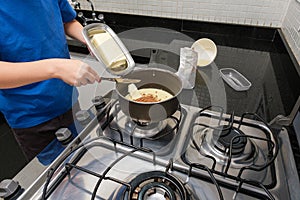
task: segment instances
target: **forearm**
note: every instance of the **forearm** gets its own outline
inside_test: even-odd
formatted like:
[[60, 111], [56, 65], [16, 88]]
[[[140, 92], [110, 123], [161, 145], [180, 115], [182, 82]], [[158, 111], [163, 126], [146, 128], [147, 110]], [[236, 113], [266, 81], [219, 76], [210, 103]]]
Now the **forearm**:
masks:
[[43, 60], [31, 62], [24, 62], [16, 63], [6, 62], [0, 61], [0, 87], [1, 89], [18, 87], [37, 82], [52, 78], [55, 78], [55, 59], [51, 59], [47, 60]]
[[58, 59], [54, 58], [52, 59], [48, 59], [30, 62], [15, 63], [7, 62], [0, 61], [0, 89], [5, 89], [18, 87], [37, 82], [53, 78], [57, 78], [62, 80], [66, 83], [73, 86], [78, 86], [85, 85], [89, 83], [99, 82], [100, 78], [96, 71], [89, 66], [85, 63], [79, 60], [67, 59]]
[[64, 24], [65, 32], [67, 35], [75, 39], [76, 39], [85, 44], [86, 43], [82, 34], [82, 30], [83, 28], [81, 24], [76, 20], [74, 20], [70, 22]]

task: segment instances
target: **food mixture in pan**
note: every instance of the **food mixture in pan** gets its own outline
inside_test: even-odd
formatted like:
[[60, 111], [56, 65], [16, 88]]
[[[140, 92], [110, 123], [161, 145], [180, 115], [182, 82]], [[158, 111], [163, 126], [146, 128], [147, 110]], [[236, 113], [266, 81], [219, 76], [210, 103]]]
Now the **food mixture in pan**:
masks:
[[173, 97], [173, 95], [161, 89], [153, 88], [147, 88], [137, 89], [135, 85], [134, 84], [130, 84], [128, 87], [129, 94], [126, 97], [127, 99], [132, 100], [138, 102], [158, 102], [166, 100]]
[[149, 94], [147, 95], [143, 94], [142, 97], [139, 98], [134, 100], [134, 101], [139, 102], [158, 102], [160, 101], [157, 96], [151, 95], [153, 94]]

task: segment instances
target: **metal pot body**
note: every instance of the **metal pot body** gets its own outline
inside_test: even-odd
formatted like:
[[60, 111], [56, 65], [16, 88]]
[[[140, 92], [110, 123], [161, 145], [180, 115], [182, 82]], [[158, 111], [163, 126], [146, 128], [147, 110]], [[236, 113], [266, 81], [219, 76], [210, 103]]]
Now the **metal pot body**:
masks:
[[175, 113], [179, 106], [179, 102], [177, 97], [182, 90], [182, 83], [179, 77], [173, 73], [169, 71], [161, 69], [153, 68], [147, 68], [145, 69], [138, 69], [133, 71], [129, 74], [125, 75], [124, 78], [128, 78], [141, 79], [141, 82], [137, 83], [136, 85], [138, 89], [145, 88], [155, 88], [164, 90], [168, 92], [173, 95], [173, 97], [164, 101], [156, 102], [135, 102], [128, 99], [126, 97], [128, 94], [128, 84], [117, 84], [116, 88], [118, 95], [121, 109], [125, 115], [129, 116], [133, 120], [137, 122], [143, 123], [156, 122], [163, 120], [167, 118]]

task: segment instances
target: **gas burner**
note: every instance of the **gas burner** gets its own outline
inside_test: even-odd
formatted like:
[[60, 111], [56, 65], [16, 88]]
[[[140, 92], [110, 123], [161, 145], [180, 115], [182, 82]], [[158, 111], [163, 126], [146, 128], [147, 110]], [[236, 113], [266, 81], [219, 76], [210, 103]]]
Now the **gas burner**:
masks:
[[127, 199], [134, 200], [154, 199], [157, 200], [187, 200], [191, 198], [190, 194], [188, 194], [188, 190], [178, 178], [174, 176], [169, 173], [161, 171], [151, 171], [140, 174], [133, 179], [129, 184], [130, 184], [131, 191], [125, 190], [124, 186], [121, 192], [122, 197], [124, 197], [119, 199], [129, 200]]
[[138, 126], [145, 127], [143, 126], [147, 126], [152, 123], [150, 122], [146, 122], [134, 120], [131, 121], [135, 122]]
[[204, 128], [200, 133], [194, 136], [194, 142], [193, 147], [198, 149], [202, 155], [208, 155], [214, 157], [216, 161], [222, 164], [226, 164], [229, 158], [230, 154], [230, 144], [232, 139], [235, 138], [232, 142], [231, 151], [231, 166], [234, 167], [239, 168], [244, 166], [248, 166], [252, 165], [257, 158], [259, 153], [257, 152], [259, 151], [255, 144], [249, 139], [245, 135], [241, 130], [234, 127], [222, 126], [224, 127], [210, 128]]
[[[231, 140], [232, 142], [232, 147], [231, 145], [232, 151], [232, 155], [239, 155], [243, 153], [244, 152], [247, 141], [246, 137], [242, 137], [246, 135], [240, 130], [234, 127], [231, 127], [227, 125], [228, 126], [220, 127], [219, 127], [213, 131], [213, 133], [214, 141], [218, 141], [215, 143], [215, 147], [220, 151], [224, 153], [227, 153], [230, 148]], [[220, 132], [221, 129], [221, 134]], [[235, 138], [234, 140], [232, 139]]]
[[[131, 119], [127, 117], [128, 118], [125, 123], [126, 124], [118, 123], [119, 127], [123, 129], [125, 133], [133, 136], [139, 138], [148, 138], [152, 137], [156, 135], [166, 128], [167, 124], [166, 120], [158, 122], [149, 123], [146, 125], [142, 125], [133, 121], [129, 120]], [[120, 127], [121, 126], [123, 127]]]
[[121, 132], [133, 137], [138, 138], [149, 138], [149, 139], [158, 137], [158, 138], [163, 135], [166, 135], [171, 132], [173, 132], [168, 129], [175, 129], [179, 124], [181, 117], [181, 112], [180, 110], [176, 111], [173, 115], [166, 119], [158, 122], [147, 122], [135, 121], [131, 119], [131, 118], [127, 116], [116, 106], [114, 116], [115, 114], [115, 118], [114, 121]]
[[115, 121], [119, 130], [124, 133], [131, 136], [138, 138], [150, 138], [160, 133], [160, 132], [166, 128], [167, 124], [167, 120], [165, 120], [158, 122], [152, 122], [143, 123], [134, 121], [129, 117], [125, 115], [124, 115], [122, 111], [120, 111], [116, 114]]

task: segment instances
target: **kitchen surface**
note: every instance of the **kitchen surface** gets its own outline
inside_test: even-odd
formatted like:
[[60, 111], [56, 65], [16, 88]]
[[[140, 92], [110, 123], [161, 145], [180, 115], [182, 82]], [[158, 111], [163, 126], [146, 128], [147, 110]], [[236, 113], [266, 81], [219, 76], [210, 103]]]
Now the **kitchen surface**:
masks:
[[[21, 189], [16, 193], [24, 199], [32, 198], [37, 199], [136, 199], [144, 197], [163, 199], [298, 199], [300, 195], [298, 189], [300, 166], [299, 145], [296, 134], [299, 121], [294, 120], [295, 126], [283, 124], [279, 115], [288, 116], [293, 112], [300, 93], [299, 63], [296, 54], [289, 48], [281, 30], [271, 27], [217, 23], [105, 12], [96, 12], [96, 16], [103, 14], [103, 21], [115, 31], [129, 51], [136, 64], [136, 68], [145, 69], [152, 67], [177, 73], [180, 60], [180, 47], [190, 47], [199, 38], [209, 38], [217, 45], [217, 55], [213, 63], [207, 66], [197, 68], [195, 85], [194, 89], [184, 89], [178, 97], [180, 105], [174, 114], [161, 122], [146, 124], [135, 124], [120, 110], [118, 95], [115, 91], [115, 83], [103, 81], [98, 85], [90, 85], [79, 88], [81, 108], [88, 114], [87, 122], [76, 119], [77, 126], [81, 133], [50, 166], [43, 166], [36, 158], [27, 165], [3, 117], [0, 125], [2, 163], [6, 163], [1, 173], [0, 180], [7, 178], [19, 181]], [[245, 91], [236, 91], [225, 82], [218, 71], [225, 68], [233, 68], [245, 76], [251, 83], [251, 87]], [[86, 61], [103, 76], [109, 75], [84, 46], [70, 39], [69, 46], [72, 58]], [[92, 12], [88, 10], [80, 10], [87, 20], [92, 18]], [[84, 23], [84, 18], [79, 16], [78, 20]], [[98, 99], [95, 105], [95, 97], [104, 96]], [[216, 139], [216, 133], [222, 140]]]

